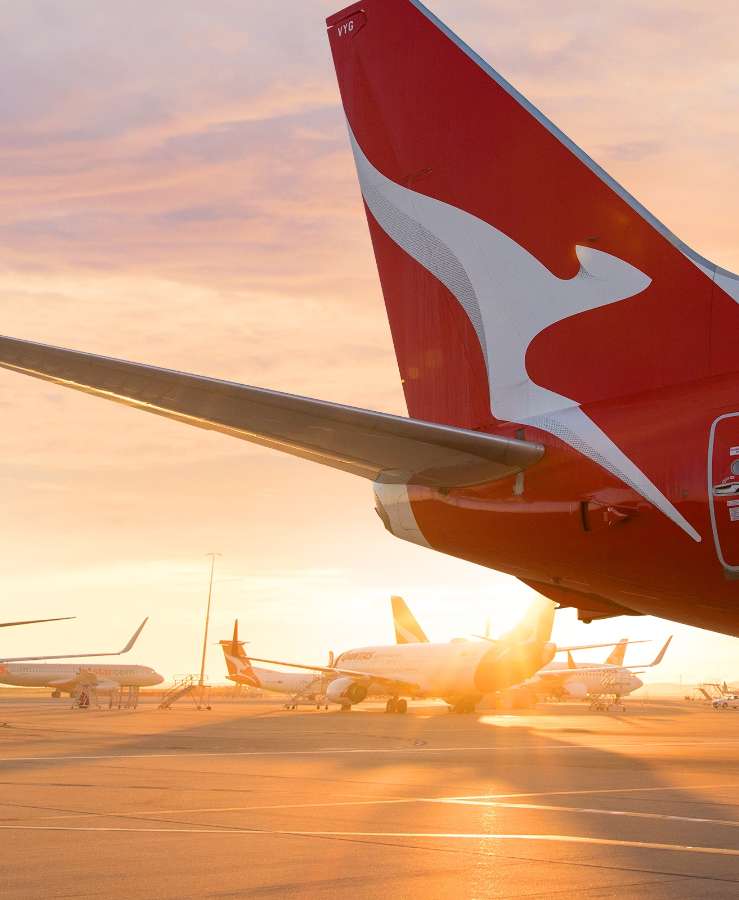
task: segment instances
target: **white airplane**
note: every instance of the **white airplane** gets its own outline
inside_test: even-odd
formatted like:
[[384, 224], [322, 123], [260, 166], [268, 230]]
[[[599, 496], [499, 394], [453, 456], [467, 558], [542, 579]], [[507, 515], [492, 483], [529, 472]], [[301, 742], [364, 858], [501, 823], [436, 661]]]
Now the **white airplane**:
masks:
[[[612, 696], [616, 702], [642, 685], [642, 682], [632, 670], [659, 665], [672, 638], [668, 638], [667, 642], [653, 662], [644, 666], [624, 667], [625, 652], [628, 644], [645, 642], [622, 639], [615, 643], [556, 647], [558, 652], [567, 652], [567, 662], [551, 661], [521, 687], [532, 688], [535, 693], [549, 696], [582, 698], [589, 697], [596, 703], [601, 703], [607, 697]], [[391, 601], [397, 643], [424, 642], [428, 640], [421, 626], [402, 598], [392, 596]], [[610, 646], [614, 648], [602, 665], [574, 663], [572, 651]], [[478, 637], [491, 641], [488, 635]]]
[[407, 699], [443, 698], [455, 713], [473, 712], [483, 695], [504, 689], [527, 680], [554, 657], [557, 648], [550, 640], [555, 604], [550, 600], [540, 597], [534, 600], [522, 621], [500, 640], [489, 642], [460, 638], [442, 643], [415, 640], [398, 644], [362, 647], [343, 652], [331, 666], [316, 666], [270, 659], [251, 657], [252, 661], [306, 670], [324, 675], [328, 682], [325, 689], [326, 698], [346, 711], [372, 694], [387, 696], [386, 712], [406, 713]]
[[133, 647], [148, 619], [144, 619], [124, 648], [118, 651], [77, 654], [62, 654], [55, 656], [21, 657], [0, 659], [0, 683], [14, 686], [35, 687], [48, 687], [52, 689], [52, 695], [57, 697], [64, 693], [75, 694], [85, 687], [104, 693], [130, 686], [135, 688], [160, 684], [164, 678], [149, 667], [136, 665], [56, 663], [40, 662], [46, 660], [123, 655]]
[[635, 672], [659, 665], [662, 661], [672, 639], [670, 635], [652, 663], [627, 666], [623, 664], [626, 645], [628, 641], [622, 639], [604, 664], [599, 665], [575, 663], [570, 652], [566, 663], [552, 662], [541, 670], [527, 685], [536, 693], [548, 696], [567, 697], [581, 699], [590, 698], [593, 706], [598, 708], [610, 706], [611, 697], [615, 704], [619, 704], [622, 697], [631, 693], [643, 685], [642, 681]]
[[329, 679], [322, 673], [291, 673], [260, 667], [253, 667], [244, 649], [244, 642], [239, 640], [238, 631], [238, 620], [235, 620], [232, 640], [220, 640], [228, 672], [227, 679], [237, 684], [245, 685], [289, 696], [285, 708], [296, 709], [300, 703], [314, 705], [318, 708], [326, 703], [326, 687]]

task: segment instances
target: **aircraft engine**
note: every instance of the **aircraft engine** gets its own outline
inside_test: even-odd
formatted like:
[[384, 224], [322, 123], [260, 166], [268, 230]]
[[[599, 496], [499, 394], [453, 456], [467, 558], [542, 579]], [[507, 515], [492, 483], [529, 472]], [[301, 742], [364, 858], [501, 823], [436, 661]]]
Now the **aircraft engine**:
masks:
[[587, 686], [581, 681], [573, 679], [565, 682], [564, 687], [565, 692], [570, 696], [575, 698], [582, 699], [587, 696]]
[[367, 695], [367, 686], [357, 682], [352, 677], [341, 677], [331, 682], [326, 691], [326, 696], [329, 701], [342, 705], [359, 703], [365, 699]]

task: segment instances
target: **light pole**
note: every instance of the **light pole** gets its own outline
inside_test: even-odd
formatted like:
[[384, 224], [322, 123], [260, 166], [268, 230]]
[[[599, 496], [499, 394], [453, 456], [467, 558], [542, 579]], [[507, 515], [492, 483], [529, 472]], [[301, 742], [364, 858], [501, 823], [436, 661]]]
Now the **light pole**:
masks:
[[204, 679], [210, 614], [215, 563], [216, 556], [221, 556], [221, 553], [212, 552], [205, 555], [211, 559], [208, 595], [205, 619], [204, 633], [199, 681], [199, 690], [200, 694], [199, 698], [198, 709], [202, 709], [204, 703], [205, 683]]

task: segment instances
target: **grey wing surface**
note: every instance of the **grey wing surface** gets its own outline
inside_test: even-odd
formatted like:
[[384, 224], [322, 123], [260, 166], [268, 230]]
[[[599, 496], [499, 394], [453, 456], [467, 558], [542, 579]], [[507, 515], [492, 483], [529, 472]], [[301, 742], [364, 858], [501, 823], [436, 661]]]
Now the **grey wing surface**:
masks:
[[458, 487], [484, 483], [518, 473], [541, 459], [545, 450], [540, 444], [402, 417], [172, 370], [0, 336], [0, 367], [65, 386], [201, 428], [213, 430], [377, 481], [420, 484], [432, 487]]

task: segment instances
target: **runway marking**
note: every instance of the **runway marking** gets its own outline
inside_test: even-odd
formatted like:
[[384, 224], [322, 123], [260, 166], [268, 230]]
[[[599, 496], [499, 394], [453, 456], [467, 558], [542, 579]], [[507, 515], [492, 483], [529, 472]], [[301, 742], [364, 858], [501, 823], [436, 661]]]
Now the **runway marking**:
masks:
[[[417, 803], [429, 803], [543, 811], [556, 811], [656, 819], [739, 827], [739, 821], [630, 811], [522, 803], [504, 802], [508, 798], [538, 796], [653, 792], [739, 788], [739, 783], [705, 785], [607, 789], [479, 795], [351, 800], [310, 803], [290, 803], [280, 804], [141, 810], [99, 811], [90, 812], [76, 811], [41, 817], [44, 821], [65, 819], [98, 818], [117, 818], [202, 813], [249, 812], [410, 804]], [[17, 809], [39, 809], [39, 805], [0, 802], [0, 807], [5, 806]]]
[[[706, 750], [705, 739], [654, 741], [645, 745], [643, 739], [634, 737], [626, 742], [616, 743], [604, 741], [604, 749], [595, 744], [529, 744], [494, 746], [443, 747], [351, 748], [323, 748], [311, 750], [215, 751], [182, 751], [166, 753], [112, 754], [22, 757], [1, 757], [0, 763], [85, 761], [135, 759], [233, 757], [298, 757], [330, 755], [456, 753], [479, 752], [495, 753], [518, 752], [527, 750], [553, 752], [599, 752], [603, 749], [611, 752], [636, 748], [643, 750], [660, 747], [700, 746]], [[710, 749], [724, 744], [732, 745], [739, 744], [739, 739], [711, 740]]]
[[629, 817], [699, 824], [706, 824], [739, 827], [739, 821], [699, 817], [684, 816], [623, 810], [613, 810], [540, 804], [519, 803], [450, 798], [434, 801], [441, 804], [539, 811], [548, 811]]
[[626, 793], [656, 792], [665, 791], [685, 791], [713, 789], [739, 789], [739, 783], [721, 783], [717, 784], [681, 785], [675, 785], [644, 787], [599, 789], [584, 789], [538, 792], [520, 792], [505, 794], [493, 794], [462, 797], [458, 799], [501, 799], [521, 797], [556, 796]]
[[159, 833], [227, 835], [347, 838], [388, 838], [485, 841], [520, 841], [579, 844], [630, 848], [739, 857], [739, 849], [696, 846], [644, 841], [634, 841], [573, 835], [539, 834], [507, 834], [436, 832], [394, 832], [274, 830], [209, 828], [144, 828], [101, 826], [60, 826], [0, 825], [1, 830], [17, 830], [92, 833], [137, 833], [152, 834]]

